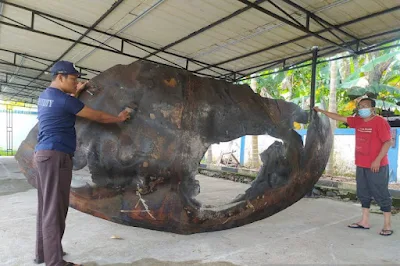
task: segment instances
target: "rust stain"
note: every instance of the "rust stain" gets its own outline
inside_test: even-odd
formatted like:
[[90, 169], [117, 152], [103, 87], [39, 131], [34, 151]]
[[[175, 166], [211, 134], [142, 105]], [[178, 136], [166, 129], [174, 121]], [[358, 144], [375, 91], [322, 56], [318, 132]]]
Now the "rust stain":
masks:
[[150, 156], [154, 159], [159, 159], [161, 154], [162, 154], [163, 150], [164, 150], [165, 138], [161, 136], [158, 136], [156, 139], [155, 143], [154, 141], [154, 148], [152, 154]]
[[168, 86], [169, 87], [175, 87], [177, 84], [176, 80], [173, 78], [169, 79], [171, 80], [164, 80], [164, 84]]
[[183, 105], [181, 104], [176, 104], [174, 108], [170, 110], [161, 110], [162, 115], [163, 113], [164, 118], [168, 118], [172, 123], [176, 125], [179, 130], [181, 127], [182, 116], [183, 110]]

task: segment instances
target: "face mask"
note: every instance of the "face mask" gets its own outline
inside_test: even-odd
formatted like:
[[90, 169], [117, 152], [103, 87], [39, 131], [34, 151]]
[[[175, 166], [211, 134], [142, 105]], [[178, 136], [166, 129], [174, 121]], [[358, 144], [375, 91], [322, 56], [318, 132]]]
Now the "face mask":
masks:
[[361, 116], [359, 117], [366, 118], [368, 117], [371, 116], [371, 109], [369, 108], [362, 108], [364, 109], [359, 109], [358, 112], [358, 114]]

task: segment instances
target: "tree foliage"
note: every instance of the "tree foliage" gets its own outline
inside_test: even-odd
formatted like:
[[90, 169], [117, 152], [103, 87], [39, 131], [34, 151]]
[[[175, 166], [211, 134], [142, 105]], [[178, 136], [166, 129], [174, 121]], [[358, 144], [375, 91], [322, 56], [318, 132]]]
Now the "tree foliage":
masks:
[[[344, 58], [337, 60], [337, 80], [337, 90], [336, 97], [338, 113], [346, 116], [354, 114], [357, 100], [366, 95], [376, 99], [378, 111], [385, 110], [389, 110], [394, 114], [400, 114], [400, 48], [392, 48], [366, 54]], [[306, 62], [304, 67], [291, 69], [284, 72], [277, 72], [277, 70], [269, 70], [261, 72], [255, 77], [257, 82], [257, 93], [260, 93], [263, 97], [267, 97], [291, 101], [299, 105], [304, 109], [309, 109], [311, 81], [311, 69], [310, 62]], [[317, 64], [316, 91], [315, 100], [317, 106], [322, 102], [329, 103], [330, 69], [330, 62], [324, 61]], [[346, 127], [340, 123], [339, 127]], [[245, 83], [250, 83], [250, 81], [245, 81]], [[347, 54], [342, 54], [339, 57]]]

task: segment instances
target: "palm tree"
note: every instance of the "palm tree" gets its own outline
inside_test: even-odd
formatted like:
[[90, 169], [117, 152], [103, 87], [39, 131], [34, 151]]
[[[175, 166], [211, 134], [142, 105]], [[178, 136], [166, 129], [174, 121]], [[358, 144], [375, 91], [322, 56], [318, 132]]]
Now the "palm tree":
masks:
[[[254, 168], [258, 169], [260, 165], [259, 153], [258, 146], [258, 137], [257, 135], [253, 135], [252, 138], [252, 143], [251, 158], [251, 162], [250, 164], [252, 168]], [[257, 87], [257, 81], [254, 77], [253, 79], [252, 77], [250, 86], [255, 93], [259, 93], [259, 91]]]
[[[337, 81], [338, 75], [337, 62], [335, 61], [331, 61], [330, 64], [330, 78], [329, 99], [329, 106], [328, 111], [336, 113], [337, 111]], [[334, 167], [335, 163], [334, 156], [334, 148], [333, 150], [332, 148], [331, 153], [326, 169], [326, 173], [330, 175], [334, 175]], [[337, 126], [335, 120], [331, 119], [330, 118], [330, 123], [332, 131], [334, 131]]]

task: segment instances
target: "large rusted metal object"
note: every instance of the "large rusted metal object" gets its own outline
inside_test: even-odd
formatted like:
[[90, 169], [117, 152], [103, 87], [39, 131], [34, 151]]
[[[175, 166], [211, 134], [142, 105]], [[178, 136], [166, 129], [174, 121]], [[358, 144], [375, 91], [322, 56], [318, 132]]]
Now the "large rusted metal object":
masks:
[[[246, 85], [237, 85], [192, 75], [187, 71], [146, 62], [136, 62], [130, 65], [117, 65], [92, 79], [88, 89], [90, 93], [82, 93], [81, 100], [88, 106], [116, 114], [125, 107], [137, 105], [138, 109], [131, 120], [123, 124], [105, 125], [81, 119], [77, 120], [76, 128], [78, 145], [74, 160], [74, 170], [88, 166], [92, 177], [91, 184], [72, 188], [70, 196], [72, 207], [89, 214], [119, 223], [153, 229], [186, 234], [226, 229], [247, 224], [272, 215], [290, 206], [310, 191], [321, 175], [326, 165], [332, 145], [332, 136], [328, 119], [314, 113], [310, 122], [305, 147], [301, 138], [292, 128], [293, 122], [308, 123], [308, 114], [294, 104], [279, 100], [263, 98], [256, 94]], [[195, 179], [200, 161], [211, 144], [232, 140], [244, 135], [256, 135], [267, 134], [283, 140], [274, 144], [261, 154], [263, 165], [256, 180], [247, 191], [225, 206], [203, 207], [195, 198], [199, 191], [199, 183]], [[16, 157], [29, 182], [34, 186], [37, 174], [32, 162], [38, 127], [34, 127], [18, 150]]]

